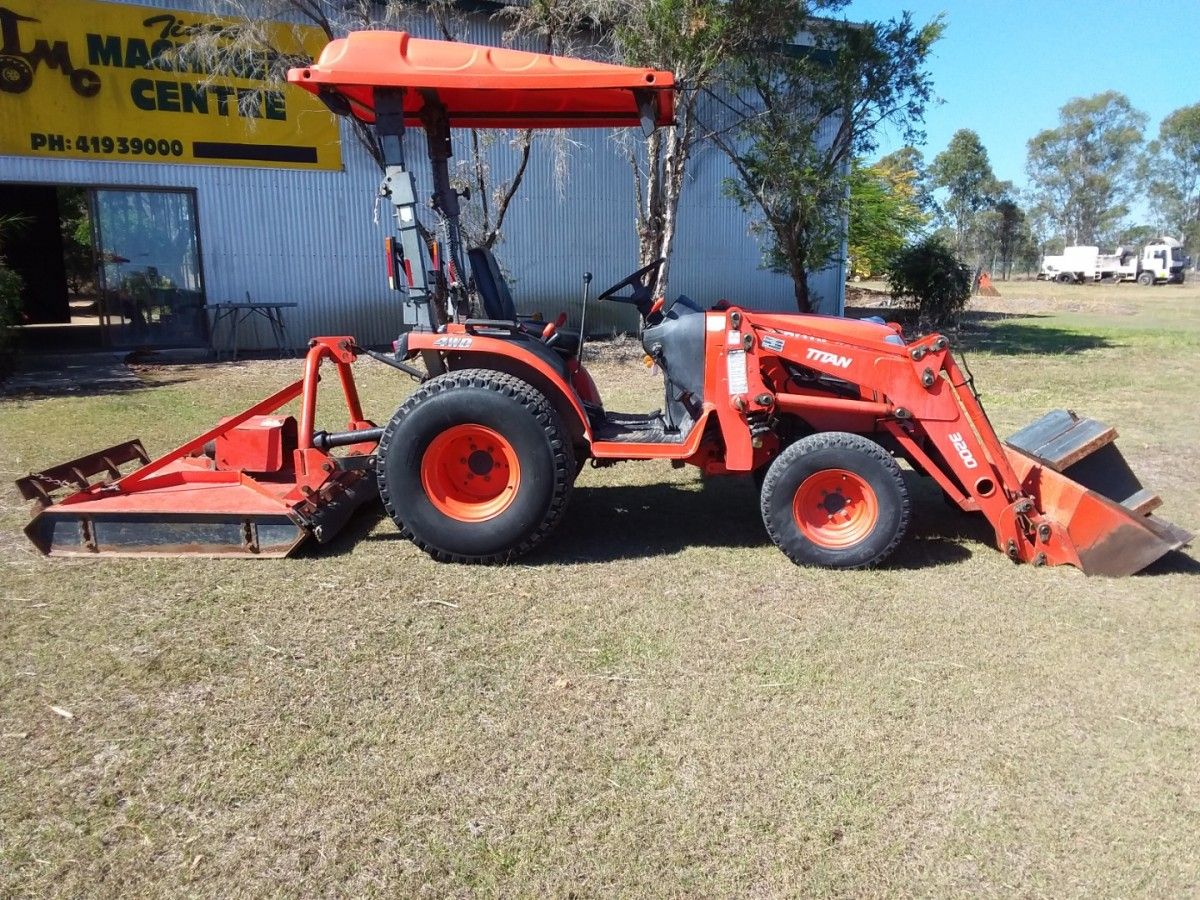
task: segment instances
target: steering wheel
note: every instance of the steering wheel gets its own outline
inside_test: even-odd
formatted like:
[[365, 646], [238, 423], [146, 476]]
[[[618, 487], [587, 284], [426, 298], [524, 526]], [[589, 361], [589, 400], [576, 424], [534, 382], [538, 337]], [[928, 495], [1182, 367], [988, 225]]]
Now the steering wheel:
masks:
[[[644, 316], [648, 313], [651, 303], [651, 299], [648, 295], [648, 285], [646, 281], [646, 276], [658, 270], [666, 261], [666, 257], [660, 257], [616, 283], [597, 296], [598, 301], [607, 299], [634, 304]], [[626, 287], [635, 288], [630, 296], [615, 296], [617, 292]]]

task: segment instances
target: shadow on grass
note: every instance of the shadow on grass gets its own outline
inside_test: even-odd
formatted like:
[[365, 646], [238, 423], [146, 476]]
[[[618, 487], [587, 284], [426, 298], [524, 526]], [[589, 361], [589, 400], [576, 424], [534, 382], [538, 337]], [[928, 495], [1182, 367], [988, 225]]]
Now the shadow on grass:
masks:
[[306, 543], [301, 551], [304, 556], [340, 556], [350, 553], [357, 544], [366, 540], [401, 538], [397, 530], [389, 529], [385, 535], [371, 537], [371, 533], [386, 515], [382, 500], [377, 496], [372, 500], [363, 504], [360, 508], [354, 512], [346, 523], [328, 543], [323, 545], [311, 540]]
[[[1071, 354], [1088, 350], [1118, 346], [1104, 337], [1069, 329], [1040, 324], [1030, 321], [1051, 318], [1049, 314], [1037, 313], [970, 310], [963, 315], [958, 328], [947, 331], [952, 347], [969, 351], [983, 351], [1016, 355]], [[902, 308], [887, 308], [847, 307], [847, 317], [858, 318], [874, 315], [900, 323], [909, 339], [920, 337], [915, 311]]]
[[[609, 562], [671, 555], [693, 547], [730, 548], [772, 547], [762, 522], [755, 487], [750, 478], [714, 478], [699, 487], [669, 483], [615, 486], [581, 484], [576, 488], [563, 521], [548, 541], [520, 562], [524, 565], [548, 566], [580, 562]], [[920, 569], [964, 561], [972, 555], [971, 549], [958, 543], [930, 517], [941, 512], [941, 501], [932, 509], [922, 500], [920, 509], [914, 509], [914, 519], [929, 524], [913, 527], [905, 541], [882, 568], [896, 570]], [[371, 535], [377, 517], [360, 514], [322, 553], [346, 553], [359, 541], [402, 541], [398, 532], [387, 528]], [[969, 536], [974, 539], [978, 533], [972, 529]], [[991, 535], [984, 522], [984, 535]]]
[[1137, 577], [1157, 576], [1177, 574], [1200, 575], [1200, 562], [1180, 550], [1176, 550], [1167, 554], [1138, 573]]
[[[863, 307], [847, 306], [845, 310], [845, 318], [858, 319], [875, 316], [901, 324], [907, 330], [916, 328], [918, 324], [916, 311], [902, 307]], [[1044, 313], [996, 311], [992, 310], [969, 310], [962, 315], [962, 323], [1001, 321], [1017, 319], [1034, 319], [1051, 318], [1050, 314]]]
[[[519, 562], [523, 565], [550, 566], [571, 563], [648, 559], [698, 547], [739, 549], [772, 546], [760, 516], [757, 494], [752, 478], [711, 478], [700, 485], [668, 483], [614, 486], [580, 484], [575, 490], [562, 523], [546, 543]], [[930, 480], [910, 472], [904, 473], [912, 504], [912, 517], [907, 537], [881, 570], [914, 571], [963, 562], [978, 552], [999, 553], [991, 525], [981, 513], [966, 513], [944, 501], [939, 487]], [[328, 545], [309, 544], [305, 553], [333, 556], [348, 554], [360, 542], [399, 542], [404, 540], [390, 522], [373, 534], [385, 514], [380, 500], [365, 504]], [[1141, 577], [1200, 573], [1200, 561], [1175, 550], [1137, 574]]]
[[143, 379], [117, 354], [96, 353], [34, 358], [19, 362], [17, 369], [0, 382], [0, 396], [13, 399], [32, 400], [55, 397], [88, 397], [123, 394], [154, 389], [164, 386], [195, 381], [197, 376], [177, 375], [167, 378]]
[[61, 379], [48, 380], [42, 383], [28, 377], [35, 373], [25, 373], [0, 384], [0, 400], [27, 401], [66, 397], [94, 397], [129, 394], [195, 381], [195, 377], [159, 378], [152, 382], [125, 379], [87, 381], [83, 380], [73, 381]]
[[1089, 350], [1120, 346], [1103, 337], [1061, 328], [1010, 321], [993, 322], [965, 322], [959, 330], [952, 343], [953, 347], [969, 351], [981, 351], [1012, 355], [1074, 354]]

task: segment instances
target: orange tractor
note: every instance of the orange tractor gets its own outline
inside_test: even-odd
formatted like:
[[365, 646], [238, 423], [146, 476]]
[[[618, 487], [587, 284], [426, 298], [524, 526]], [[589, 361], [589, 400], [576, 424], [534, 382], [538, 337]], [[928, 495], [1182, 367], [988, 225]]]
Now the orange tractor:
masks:
[[[502, 564], [546, 540], [567, 509], [575, 478], [585, 462], [662, 460], [698, 466], [706, 476], [755, 475], [765, 529], [782, 551], [799, 564], [849, 568], [877, 565], [901, 546], [912, 510], [899, 459], [935, 481], [955, 506], [987, 517], [1002, 551], [1019, 563], [1075, 565], [1088, 574], [1129, 575], [1190, 540], [1191, 534], [1151, 514], [1159, 499], [1143, 488], [1115, 448], [1113, 429], [1065, 411], [1052, 412], [1004, 442], [996, 436], [972, 385], [941, 334], [906, 341], [895, 324], [812, 315], [763, 313], [723, 302], [706, 309], [683, 296], [669, 301], [651, 294], [658, 259], [601, 292], [596, 301], [630, 304], [641, 317], [643, 346], [665, 376], [665, 406], [651, 415], [608, 410], [580, 358], [585, 335], [564, 332], [565, 315], [545, 326], [521, 320], [495, 260], [482, 248], [466, 253], [484, 317], [468, 318], [457, 197], [448, 178], [451, 128], [658, 127], [673, 118], [674, 84], [671, 73], [412, 37], [404, 33], [368, 32], [330, 42], [317, 62], [288, 76], [339, 114], [355, 116], [376, 129], [387, 170], [381, 191], [394, 205], [399, 237], [388, 241], [389, 274], [429, 324], [403, 333], [389, 354], [362, 348], [350, 336], [313, 339], [301, 379], [153, 462], [135, 441], [20, 479], [20, 489], [40, 507], [26, 532], [42, 551], [55, 555], [172, 555], [285, 556], [309, 539], [326, 543], [360, 504], [378, 496], [403, 534], [438, 560]], [[350, 366], [363, 354], [417, 377], [422, 383], [382, 428], [364, 418]], [[433, 202], [444, 238], [436, 246], [419, 231], [415, 183], [405, 164], [402, 136], [410, 126], [425, 129], [433, 172]], [[314, 426], [319, 370], [327, 362], [336, 370], [348, 410], [345, 430], [330, 433]], [[434, 290], [450, 298], [453, 316], [442, 322]], [[299, 398], [299, 419], [281, 411]]]

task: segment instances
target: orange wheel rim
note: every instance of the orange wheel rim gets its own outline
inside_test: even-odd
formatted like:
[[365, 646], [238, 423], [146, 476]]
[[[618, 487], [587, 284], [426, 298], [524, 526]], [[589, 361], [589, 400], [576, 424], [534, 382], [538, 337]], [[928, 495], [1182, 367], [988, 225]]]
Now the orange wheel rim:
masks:
[[515, 450], [507, 439], [492, 429], [476, 424], [462, 424], [451, 427], [437, 436], [425, 451], [420, 467], [422, 484], [428, 499], [438, 511], [449, 517], [462, 522], [482, 522], [498, 516], [511, 505], [517, 493], [520, 480], [520, 467]]
[[802, 482], [796, 492], [793, 503], [793, 515], [802, 534], [814, 544], [829, 549], [843, 549], [863, 541], [875, 528], [879, 519], [879, 507], [876, 494], [867, 481], [855, 473], [844, 469], [826, 469], [811, 475]]

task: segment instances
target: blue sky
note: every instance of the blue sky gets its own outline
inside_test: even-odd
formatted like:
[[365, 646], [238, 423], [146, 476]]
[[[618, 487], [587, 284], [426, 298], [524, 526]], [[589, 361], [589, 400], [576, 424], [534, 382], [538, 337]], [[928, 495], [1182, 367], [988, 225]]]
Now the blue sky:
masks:
[[[943, 149], [957, 128], [971, 128], [981, 136], [997, 176], [1025, 187], [1026, 142], [1038, 131], [1057, 125], [1059, 108], [1072, 97], [1089, 96], [1112, 88], [1126, 94], [1134, 106], [1148, 115], [1147, 138], [1156, 135], [1160, 121], [1176, 108], [1200, 102], [1200, 0], [1154, 3], [1143, 0], [1045, 0], [1041, 2], [985, 0], [852, 0], [846, 15], [853, 20], [884, 20], [908, 8], [920, 23], [944, 12], [948, 26], [931, 63], [936, 93], [945, 103], [932, 105], [926, 115], [927, 144], [922, 148], [927, 161]], [[895, 134], [881, 136], [880, 155], [896, 148], [902, 143]]]

